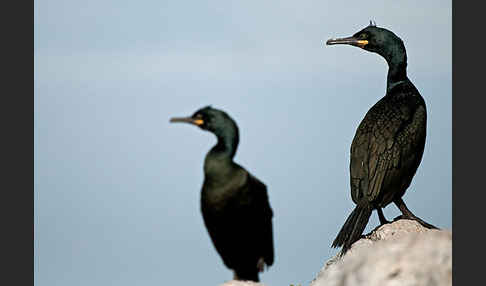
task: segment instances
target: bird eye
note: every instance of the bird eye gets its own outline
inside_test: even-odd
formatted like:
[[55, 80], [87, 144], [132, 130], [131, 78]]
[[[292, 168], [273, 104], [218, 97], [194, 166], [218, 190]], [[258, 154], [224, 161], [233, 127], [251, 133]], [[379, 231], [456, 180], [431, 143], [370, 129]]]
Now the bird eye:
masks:
[[195, 118], [200, 119], [202, 119], [203, 116], [202, 115], [198, 113], [198, 114], [195, 115]]

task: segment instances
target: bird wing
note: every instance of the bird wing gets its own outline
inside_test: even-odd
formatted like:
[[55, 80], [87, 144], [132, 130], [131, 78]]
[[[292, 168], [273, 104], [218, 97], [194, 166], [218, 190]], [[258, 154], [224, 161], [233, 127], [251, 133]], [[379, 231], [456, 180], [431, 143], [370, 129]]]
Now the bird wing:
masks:
[[273, 231], [272, 219], [273, 217], [273, 212], [270, 206], [269, 201], [266, 185], [256, 178], [252, 174], [248, 173], [248, 185], [255, 198], [255, 202], [252, 208], [255, 215], [255, 220], [259, 222], [259, 227], [258, 231], [260, 232], [261, 240], [261, 249], [262, 253], [265, 263], [269, 266], [273, 264], [274, 258]]
[[409, 133], [410, 125], [413, 124], [415, 118], [420, 121], [425, 115], [425, 107], [412, 104], [407, 104], [407, 101], [390, 103], [390, 98], [384, 97], [370, 109], [363, 120], [360, 124], [357, 130], [351, 146], [351, 161], [350, 165], [351, 181], [351, 192], [354, 203], [357, 203], [364, 198], [369, 202], [374, 201], [380, 194], [384, 180], [392, 169], [396, 169], [402, 167], [402, 158], [410, 155], [414, 156], [412, 147], [421, 139], [417, 137], [411, 137]]
[[246, 264], [248, 259], [256, 262], [259, 257], [263, 257], [266, 264], [271, 266], [274, 258], [272, 220], [273, 213], [269, 204], [267, 190], [265, 185], [255, 177], [241, 167], [238, 173], [237, 178], [245, 177], [241, 180], [230, 180], [233, 181], [241, 181], [238, 184], [230, 183], [224, 192], [225, 196], [223, 200], [217, 203], [210, 202], [203, 197], [201, 208], [205, 224], [212, 241], [216, 249], [221, 256], [224, 262], [228, 267], [233, 269], [241, 267], [242, 264]]

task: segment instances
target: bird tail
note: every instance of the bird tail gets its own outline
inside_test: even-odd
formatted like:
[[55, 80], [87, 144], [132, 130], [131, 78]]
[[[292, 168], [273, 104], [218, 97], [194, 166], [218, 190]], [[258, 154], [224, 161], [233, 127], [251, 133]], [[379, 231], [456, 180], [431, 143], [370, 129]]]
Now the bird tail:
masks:
[[368, 205], [363, 206], [358, 204], [349, 216], [332, 244], [332, 247], [338, 247], [342, 246], [341, 255], [342, 256], [347, 252], [353, 243], [357, 241], [361, 236], [367, 224], [372, 213], [372, 207]]
[[250, 281], [259, 282], [259, 280], [258, 269], [256, 268], [254, 269], [239, 269], [234, 271], [234, 280], [246, 281]]

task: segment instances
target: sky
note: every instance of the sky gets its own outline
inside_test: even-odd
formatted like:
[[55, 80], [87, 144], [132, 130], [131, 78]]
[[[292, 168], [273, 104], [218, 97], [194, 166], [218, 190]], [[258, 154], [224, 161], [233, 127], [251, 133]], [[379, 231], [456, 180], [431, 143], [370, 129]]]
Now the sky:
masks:
[[[206, 105], [225, 110], [238, 123], [241, 141], [234, 159], [266, 184], [274, 217], [275, 264], [259, 276], [266, 285], [309, 284], [327, 260], [339, 251], [329, 247], [353, 207], [349, 184], [349, 150], [356, 128], [370, 107], [385, 94], [387, 67], [385, 59], [352, 46], [325, 46], [325, 41], [332, 37], [349, 36], [367, 26], [371, 19], [380, 26], [391, 30], [404, 40], [408, 57], [408, 75], [426, 101], [428, 115], [426, 144], [422, 162], [404, 198], [409, 208], [419, 217], [441, 228], [452, 229], [451, 45], [451, 1], [252, 1], [178, 1], [47, 0], [34, 2], [34, 23], [34, 281], [37, 286], [219, 285], [232, 278], [232, 272], [224, 266], [204, 227], [199, 204], [205, 154], [216, 142], [214, 135], [189, 125], [168, 124], [171, 116], [185, 116]], [[385, 217], [392, 219], [401, 213], [393, 204], [384, 209]], [[374, 212], [365, 231], [373, 230], [380, 222]]]

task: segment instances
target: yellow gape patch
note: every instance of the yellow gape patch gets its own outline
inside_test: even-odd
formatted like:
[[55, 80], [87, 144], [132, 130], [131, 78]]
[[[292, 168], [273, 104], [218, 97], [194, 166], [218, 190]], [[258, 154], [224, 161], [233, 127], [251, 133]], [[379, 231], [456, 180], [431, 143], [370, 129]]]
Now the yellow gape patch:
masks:
[[363, 47], [368, 44], [368, 41], [366, 40], [358, 40], [357, 43], [360, 47]]

